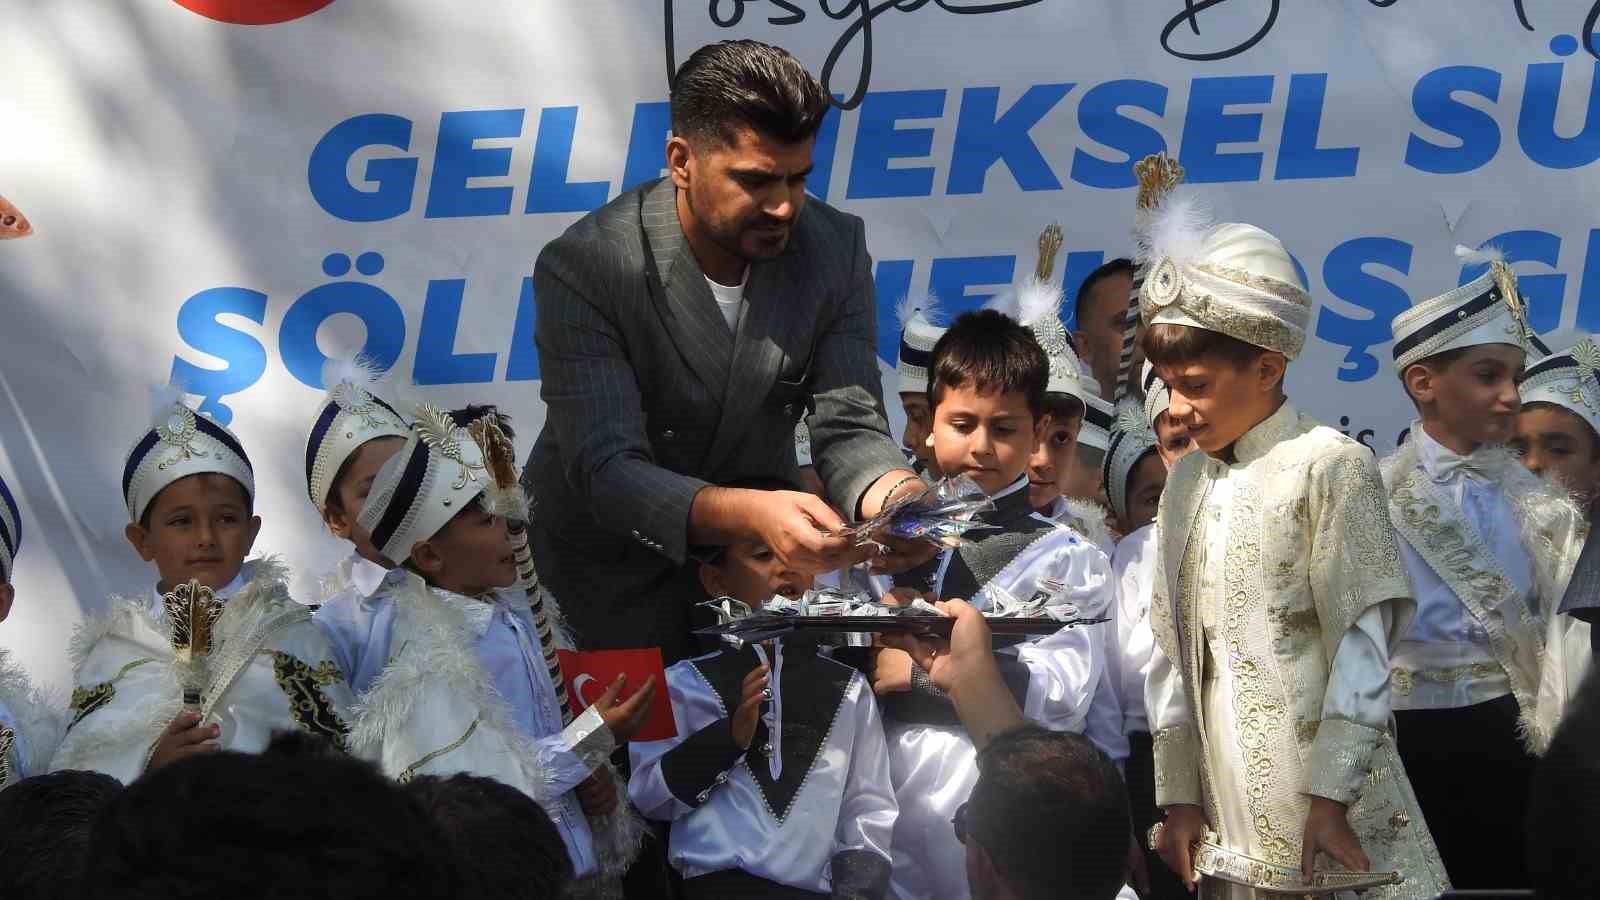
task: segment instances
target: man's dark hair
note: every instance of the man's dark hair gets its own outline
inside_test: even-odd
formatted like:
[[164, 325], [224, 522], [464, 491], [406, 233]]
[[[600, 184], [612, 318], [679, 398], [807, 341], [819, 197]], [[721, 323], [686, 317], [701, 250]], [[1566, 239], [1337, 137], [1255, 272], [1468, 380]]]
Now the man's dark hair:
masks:
[[489, 778], [460, 774], [445, 778], [421, 775], [403, 788], [433, 819], [468, 883], [460, 896], [493, 900], [516, 900], [533, 897], [558, 897], [575, 873], [562, 838], [546, 812], [534, 800], [514, 788]]
[[1074, 299], [1074, 307], [1075, 315], [1081, 315], [1083, 304], [1096, 284], [1106, 278], [1119, 274], [1125, 274], [1131, 278], [1136, 274], [1136, 266], [1130, 258], [1120, 257], [1104, 263], [1089, 274], [1079, 287]]
[[1121, 889], [1131, 827], [1126, 785], [1111, 760], [1081, 735], [1053, 732], [1029, 724], [997, 735], [978, 757], [979, 778], [970, 796], [967, 813], [967, 841], [975, 840], [987, 854], [996, 873], [1021, 900], [1051, 900], [1063, 896], [1063, 886], [1071, 886], [1071, 895], [1084, 900], [1112, 900]]
[[1048, 384], [1048, 359], [1031, 330], [996, 310], [981, 310], [960, 315], [932, 349], [928, 395], [930, 407], [936, 409], [944, 390], [971, 386], [979, 393], [1023, 393], [1030, 411], [1036, 420], [1045, 414], [1045, 397]]
[[45, 900], [77, 898], [82, 874], [90, 865], [89, 848], [92, 823], [103, 806], [123, 788], [118, 780], [99, 772], [66, 770], [24, 779], [0, 793], [0, 893], [0, 897]]
[[1600, 752], [1600, 678], [1591, 672], [1566, 713], [1546, 753], [1538, 762], [1528, 803], [1525, 836], [1525, 857], [1536, 895], [1543, 900], [1576, 900], [1593, 897], [1600, 882], [1600, 854], [1594, 853], [1600, 839]]
[[672, 133], [691, 141], [715, 140], [725, 144], [733, 142], [737, 128], [743, 125], [784, 144], [795, 144], [815, 136], [831, 102], [821, 86], [790, 53], [780, 48], [750, 39], [709, 44], [696, 51], [678, 69], [670, 92]]
[[94, 826], [83, 886], [84, 897], [115, 897], [121, 900], [245, 900], [292, 897], [304, 900], [385, 900], [392, 897], [458, 897], [461, 878], [437, 828], [423, 808], [367, 763], [347, 757], [274, 752], [258, 755], [223, 752], [193, 756], [144, 775], [106, 805]]

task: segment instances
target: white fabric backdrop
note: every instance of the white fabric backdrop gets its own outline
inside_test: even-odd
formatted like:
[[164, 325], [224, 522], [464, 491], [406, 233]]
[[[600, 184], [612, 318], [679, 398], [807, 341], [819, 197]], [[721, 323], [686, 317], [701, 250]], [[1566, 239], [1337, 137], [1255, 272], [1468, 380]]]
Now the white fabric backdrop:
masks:
[[[850, 107], [824, 130], [813, 190], [865, 219], [879, 277], [882, 355], [893, 355], [892, 304], [903, 291], [934, 286], [954, 308], [971, 306], [1032, 265], [1038, 229], [1059, 220], [1067, 238], [1058, 266], [1070, 288], [1103, 259], [1130, 252], [1132, 160], [1164, 147], [1178, 156], [1224, 217], [1257, 223], [1278, 234], [1296, 255], [1319, 306], [1311, 341], [1288, 381], [1295, 401], [1386, 453], [1411, 416], [1388, 363], [1388, 321], [1398, 311], [1463, 279], [1450, 248], [1498, 238], [1516, 261], [1538, 330], [1600, 323], [1600, 234], [1593, 215], [1600, 153], [1600, 71], [1578, 37], [1594, 17], [1586, 4], [1512, 4], [1218, 1], [1185, 19], [1182, 1], [889, 2], [569, 0], [537, 3], [323, 0], [1, 0], [0, 191], [33, 220], [36, 236], [0, 245], [0, 470], [24, 506], [17, 609], [0, 636], [37, 673], [65, 681], [64, 644], [77, 620], [102, 608], [109, 590], [143, 591], [152, 577], [123, 541], [122, 456], [146, 422], [145, 385], [177, 375], [239, 433], [257, 465], [262, 549], [286, 556], [305, 597], [344, 549], [324, 533], [304, 493], [303, 448], [323, 356], [361, 349], [392, 361], [406, 399], [499, 402], [517, 417], [525, 455], [542, 421], [527, 284], [538, 249], [587, 210], [659, 171], [665, 126], [668, 14], [675, 58], [710, 40], [750, 36], [785, 45], [817, 72], [837, 49], [828, 87]], [[241, 9], [280, 24], [229, 24]]]

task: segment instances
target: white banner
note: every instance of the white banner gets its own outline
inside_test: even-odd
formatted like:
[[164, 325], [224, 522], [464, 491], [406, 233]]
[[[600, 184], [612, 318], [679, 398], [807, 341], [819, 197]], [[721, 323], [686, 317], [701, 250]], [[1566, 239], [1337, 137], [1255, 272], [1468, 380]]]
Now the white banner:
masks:
[[0, 0], [0, 51], [9, 85], [0, 92], [0, 191], [31, 220], [35, 235], [0, 244], [0, 467], [23, 508], [25, 538], [16, 570], [17, 608], [0, 635], [38, 673], [65, 682], [64, 642], [82, 615], [103, 609], [109, 591], [147, 591], [153, 575], [126, 544], [119, 481], [125, 452], [147, 423], [146, 385], [176, 377], [208, 412], [235, 428], [256, 464], [263, 528], [257, 549], [284, 555], [305, 598], [345, 548], [324, 531], [305, 495], [303, 448], [325, 357], [361, 350], [389, 365], [407, 400], [498, 402], [517, 418], [524, 457], [543, 421], [530, 275], [539, 248], [587, 211], [660, 172], [667, 125], [667, 67], [707, 41], [751, 36], [790, 48], [841, 101], [818, 141], [813, 193], [865, 219], [879, 285], [881, 357], [893, 357], [895, 299], [931, 287], [955, 309], [970, 308], [1032, 267], [1039, 228], [1059, 220], [1067, 237], [1059, 264], [1068, 294], [1101, 261], [1130, 253], [1135, 159], [1163, 149], [1175, 154], [1223, 217], [1266, 226], [1290, 247], [1318, 304], [1308, 348], [1287, 379], [1292, 398], [1323, 419], [1387, 453], [1412, 415], [1389, 365], [1389, 322], [1399, 310], [1471, 277], [1451, 256], [1453, 245], [1498, 242], [1516, 264], [1537, 330], [1600, 325], [1600, 231], [1592, 211], [1600, 193], [1600, 70], [1583, 35], [1596, 25], [1587, 3], [1216, 0], [898, 0], [547, 0], [543, 3], [320, 0]]

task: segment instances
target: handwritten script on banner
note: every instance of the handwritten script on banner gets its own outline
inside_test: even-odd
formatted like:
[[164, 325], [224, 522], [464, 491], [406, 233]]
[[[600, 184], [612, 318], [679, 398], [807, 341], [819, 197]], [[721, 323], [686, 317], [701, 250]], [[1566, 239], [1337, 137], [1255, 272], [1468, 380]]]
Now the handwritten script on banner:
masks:
[[[887, 13], [913, 14], [931, 5], [949, 14], [978, 15], [1002, 13], [1036, 5], [1045, 0], [1003, 0], [999, 2], [954, 2], [950, 0], [887, 0], [874, 4], [867, 0], [847, 0], [837, 9], [827, 0], [816, 0], [817, 11], [832, 20], [850, 22], [832, 46], [819, 73], [820, 80], [837, 107], [850, 111], [860, 106], [870, 86], [873, 64], [873, 23]], [[1171, 55], [1190, 61], [1215, 61], [1241, 55], [1265, 40], [1279, 20], [1282, 0], [1267, 0], [1260, 29], [1234, 44], [1208, 49], [1198, 46], [1175, 46], [1175, 33], [1186, 24], [1194, 39], [1202, 39], [1201, 15], [1233, 0], [1183, 0], [1183, 8], [1164, 25], [1159, 37], [1161, 47]], [[707, 17], [718, 28], [731, 29], [743, 23], [748, 8], [763, 0], [708, 0]], [[765, 24], [782, 27], [802, 24], [810, 14], [804, 4], [795, 0], [764, 0], [772, 10]], [[664, 0], [664, 50], [667, 80], [673, 80], [679, 64], [675, 44], [675, 0]], [[861, 56], [855, 84], [848, 95], [835, 90], [834, 79], [841, 57], [859, 41]], [[1600, 59], [1593, 32], [1600, 19], [1600, 0], [1594, 0], [1578, 33], [1584, 50]], [[1536, 31], [1527, 14], [1523, 0], [1512, 0], [1511, 9], [1522, 29]], [[1366, 0], [1373, 7], [1390, 8], [1400, 0]]]

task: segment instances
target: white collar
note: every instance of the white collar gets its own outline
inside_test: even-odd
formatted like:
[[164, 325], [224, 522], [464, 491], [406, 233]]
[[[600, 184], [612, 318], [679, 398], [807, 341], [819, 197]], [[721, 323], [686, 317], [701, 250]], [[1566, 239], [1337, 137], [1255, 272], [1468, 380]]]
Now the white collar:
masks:
[[990, 495], [990, 500], [997, 501], [1013, 494], [1020, 490], [1025, 489], [1028, 484], [1027, 476], [1025, 472], [1017, 478], [1014, 482], [994, 494]]
[[393, 571], [369, 560], [357, 553], [353, 553], [338, 564], [345, 583], [359, 591], [362, 597], [369, 598], [375, 596]]
[[497, 612], [503, 610], [509, 613], [530, 606], [525, 592], [515, 588], [499, 590], [481, 598], [471, 597], [440, 588], [430, 587], [432, 594], [445, 605], [462, 616], [474, 637], [483, 637]]
[[1411, 433], [1416, 441], [1418, 460], [1424, 471], [1431, 479], [1439, 483], [1447, 483], [1462, 475], [1481, 481], [1492, 480], [1481, 463], [1474, 459], [1476, 452], [1465, 455], [1458, 454], [1432, 437], [1420, 421], [1413, 425]]

